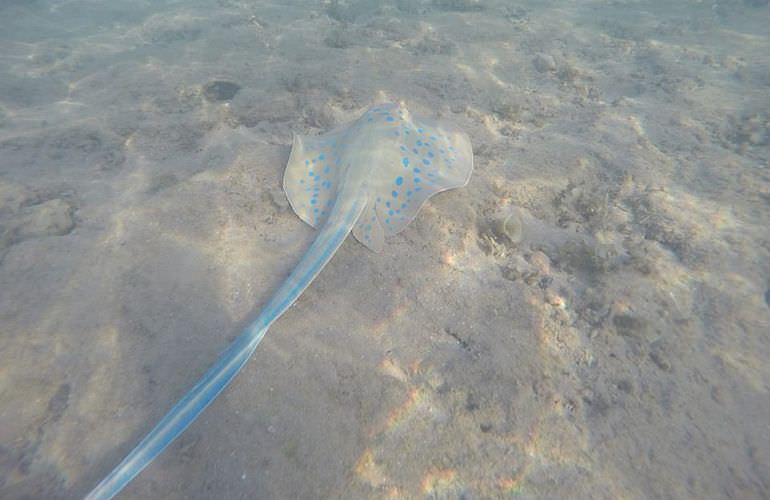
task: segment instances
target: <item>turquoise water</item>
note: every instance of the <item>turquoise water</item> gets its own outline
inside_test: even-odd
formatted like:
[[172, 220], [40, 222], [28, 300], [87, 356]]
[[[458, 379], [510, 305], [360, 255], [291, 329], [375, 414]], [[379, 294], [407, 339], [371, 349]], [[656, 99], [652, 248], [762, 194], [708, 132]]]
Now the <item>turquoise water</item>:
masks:
[[202, 416], [120, 494], [119, 498], [758, 498], [770, 497], [770, 397], [770, 341], [770, 204], [770, 6], [760, 0], [568, 2], [458, 1], [131, 2], [41, 1], [0, 3], [0, 498], [82, 498], [119, 462], [205, 371], [242, 328], [253, 320], [312, 242], [315, 232], [292, 213], [280, 186], [293, 134], [318, 135], [360, 116], [371, 104], [401, 100], [415, 113], [445, 120], [471, 136], [476, 168], [468, 186], [433, 197], [411, 225], [374, 254], [350, 237], [294, 306], [277, 321], [242, 372]]

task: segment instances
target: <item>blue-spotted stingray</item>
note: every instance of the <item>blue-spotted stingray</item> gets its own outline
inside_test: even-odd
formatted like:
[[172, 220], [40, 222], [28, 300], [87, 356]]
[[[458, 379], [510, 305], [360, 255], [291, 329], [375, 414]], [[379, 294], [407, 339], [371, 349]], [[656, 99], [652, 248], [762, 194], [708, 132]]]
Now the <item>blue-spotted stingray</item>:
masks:
[[412, 220], [427, 199], [438, 192], [466, 185], [472, 172], [473, 160], [470, 140], [466, 135], [438, 122], [411, 115], [403, 104], [387, 103], [371, 107], [357, 120], [320, 136], [295, 136], [283, 181], [284, 190], [292, 208], [301, 219], [312, 226], [321, 228], [316, 238], [299, 262], [259, 315], [223, 353], [209, 370], [112, 472], [89, 493], [88, 499], [110, 499], [138, 474], [199, 416], [236, 375], [253, 353], [269, 327], [298, 297], [328, 262], [351, 231], [357, 240], [374, 251], [381, 251], [385, 236], [398, 233]]

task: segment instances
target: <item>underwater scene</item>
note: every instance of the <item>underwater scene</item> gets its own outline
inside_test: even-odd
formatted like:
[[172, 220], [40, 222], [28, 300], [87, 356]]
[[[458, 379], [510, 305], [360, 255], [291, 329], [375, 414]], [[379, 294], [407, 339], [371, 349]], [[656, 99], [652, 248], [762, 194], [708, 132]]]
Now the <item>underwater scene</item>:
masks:
[[768, 499], [770, 490], [770, 0], [0, 0], [0, 499]]

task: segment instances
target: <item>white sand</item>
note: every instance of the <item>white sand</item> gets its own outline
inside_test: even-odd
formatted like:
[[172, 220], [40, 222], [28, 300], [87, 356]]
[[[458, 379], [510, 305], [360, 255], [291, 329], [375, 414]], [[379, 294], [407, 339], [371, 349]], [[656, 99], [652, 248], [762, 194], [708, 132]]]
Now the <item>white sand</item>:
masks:
[[[80, 498], [120, 460], [194, 382], [264, 303], [311, 242], [314, 233], [289, 210], [279, 186], [293, 133], [317, 134], [355, 117], [382, 98], [403, 100], [416, 112], [449, 120], [472, 136], [477, 168], [468, 187], [435, 197], [413, 224], [375, 255], [350, 238], [294, 307], [275, 324], [243, 372], [193, 426], [125, 490], [121, 498], [770, 498], [770, 229], [770, 7], [757, 1], [573, 1], [205, 1], [167, 2], [43, 0], [0, 3], [0, 498]], [[232, 101], [208, 87], [217, 79], [241, 86]]]

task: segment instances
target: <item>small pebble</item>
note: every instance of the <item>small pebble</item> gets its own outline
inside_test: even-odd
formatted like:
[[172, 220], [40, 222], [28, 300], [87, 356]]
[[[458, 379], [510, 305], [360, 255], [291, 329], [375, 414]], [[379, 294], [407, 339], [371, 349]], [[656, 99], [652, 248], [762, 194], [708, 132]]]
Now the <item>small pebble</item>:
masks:
[[547, 289], [545, 296], [546, 302], [555, 307], [561, 308], [565, 308], [565, 302], [563, 298], [559, 295]]

